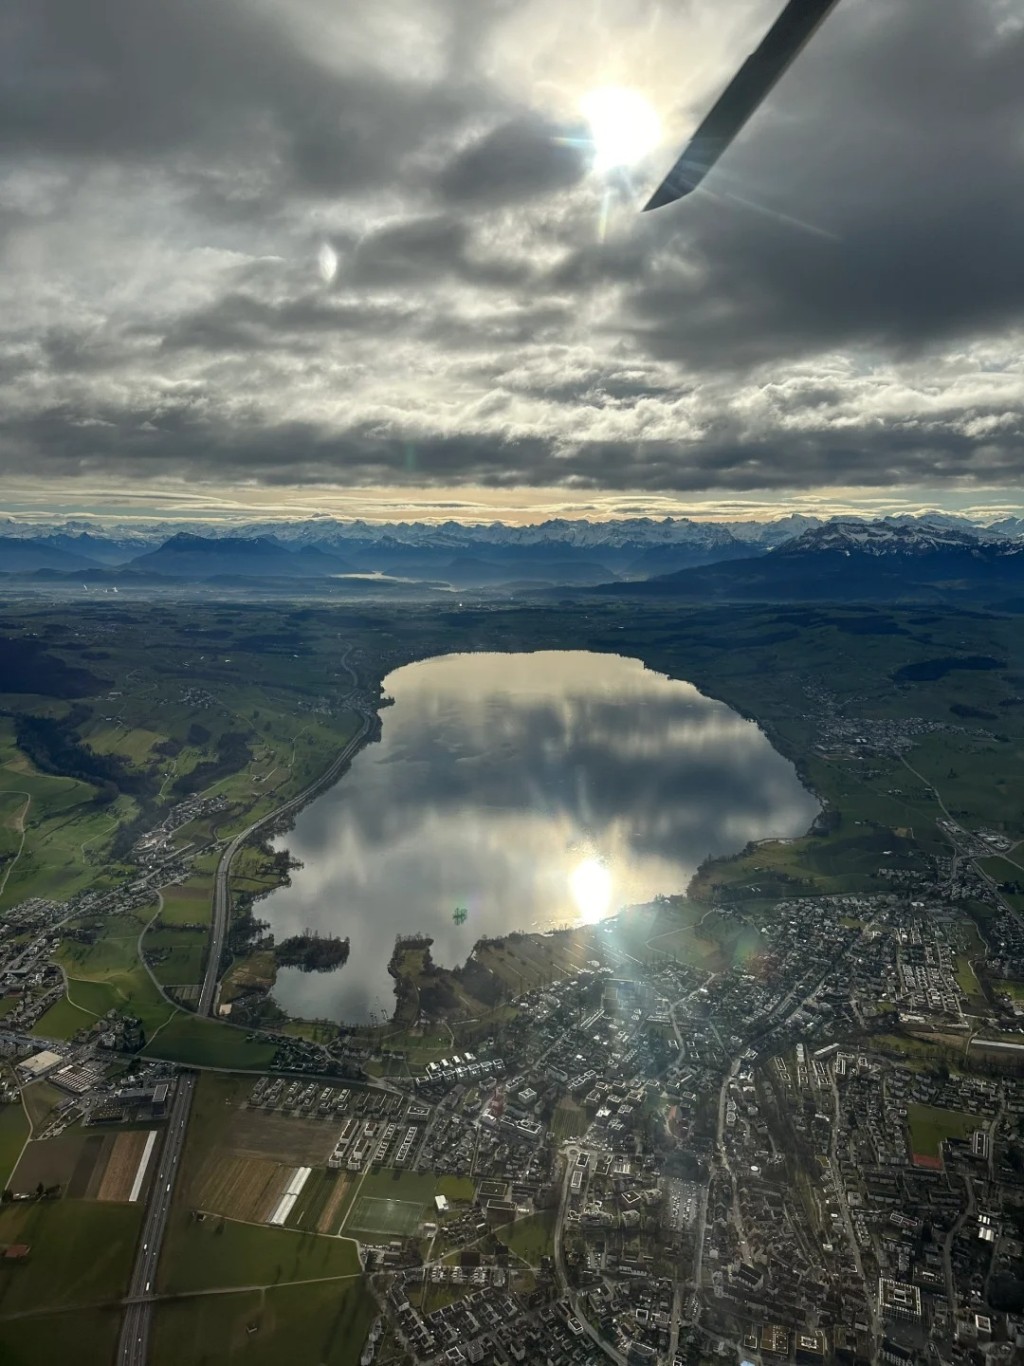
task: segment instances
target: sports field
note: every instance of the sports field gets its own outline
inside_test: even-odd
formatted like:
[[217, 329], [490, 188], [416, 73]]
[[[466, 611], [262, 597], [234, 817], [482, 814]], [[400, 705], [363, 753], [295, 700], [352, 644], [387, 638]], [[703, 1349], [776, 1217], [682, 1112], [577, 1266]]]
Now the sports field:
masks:
[[424, 1207], [421, 1203], [360, 1195], [355, 1201], [346, 1223], [346, 1234], [362, 1233], [375, 1234], [381, 1236], [412, 1236], [419, 1226]]
[[436, 1177], [429, 1174], [419, 1174], [399, 1169], [383, 1169], [370, 1173], [363, 1179], [353, 1200], [344, 1228], [345, 1235], [407, 1236], [413, 1233], [427, 1213], [437, 1189]]
[[926, 1156], [939, 1156], [941, 1142], [947, 1138], [968, 1138], [977, 1128], [985, 1126], [977, 1117], [961, 1112], [920, 1104], [908, 1105], [907, 1121], [911, 1148], [914, 1153]]

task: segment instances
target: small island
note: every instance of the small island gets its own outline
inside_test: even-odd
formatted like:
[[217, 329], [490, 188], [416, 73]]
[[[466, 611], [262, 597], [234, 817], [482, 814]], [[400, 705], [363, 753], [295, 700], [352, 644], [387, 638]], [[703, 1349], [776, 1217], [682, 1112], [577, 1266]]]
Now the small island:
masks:
[[274, 959], [277, 966], [295, 966], [304, 971], [329, 971], [345, 963], [349, 955], [349, 939], [328, 935], [324, 936], [307, 929], [301, 934], [287, 938], [274, 947]]

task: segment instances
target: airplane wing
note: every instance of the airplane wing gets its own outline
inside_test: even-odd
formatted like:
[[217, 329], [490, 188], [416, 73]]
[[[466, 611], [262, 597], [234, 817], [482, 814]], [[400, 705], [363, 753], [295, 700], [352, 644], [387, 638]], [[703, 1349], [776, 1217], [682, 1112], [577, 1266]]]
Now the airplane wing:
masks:
[[834, 0], [790, 0], [756, 50], [747, 59], [698, 128], [679, 159], [645, 206], [644, 211], [656, 209], [684, 197], [697, 187], [736, 137], [838, 2]]

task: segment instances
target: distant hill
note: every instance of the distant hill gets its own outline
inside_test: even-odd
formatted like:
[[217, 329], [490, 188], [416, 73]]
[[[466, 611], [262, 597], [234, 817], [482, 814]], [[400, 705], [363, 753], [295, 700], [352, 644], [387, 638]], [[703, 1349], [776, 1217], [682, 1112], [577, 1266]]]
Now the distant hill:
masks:
[[87, 557], [47, 543], [43, 540], [2, 536], [0, 540], [0, 573], [30, 573], [43, 569], [77, 573], [97, 568], [97, 561]]
[[135, 540], [102, 536], [87, 532], [67, 532], [53, 531], [37, 538], [35, 543], [83, 557], [90, 561], [105, 565], [119, 565], [138, 555], [145, 547]]
[[593, 591], [612, 596], [675, 597], [705, 602], [717, 600], [784, 601], [844, 601], [967, 600], [997, 602], [1024, 589], [1024, 542], [982, 539], [953, 527], [851, 522], [834, 522], [805, 533], [762, 556], [731, 561], [657, 577], [638, 583], [604, 585]]
[[200, 580], [229, 577], [258, 578], [299, 578], [326, 577], [352, 572], [352, 566], [346, 560], [314, 547], [287, 548], [272, 537], [236, 538], [214, 538], [179, 532], [155, 550], [136, 556], [124, 566], [126, 570], [160, 574], [169, 577]]

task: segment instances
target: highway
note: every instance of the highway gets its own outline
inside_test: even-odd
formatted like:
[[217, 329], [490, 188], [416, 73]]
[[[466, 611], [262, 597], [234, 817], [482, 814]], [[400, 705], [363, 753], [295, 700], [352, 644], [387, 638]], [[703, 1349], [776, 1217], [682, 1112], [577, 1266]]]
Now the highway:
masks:
[[[165, 1133], [156, 1176], [153, 1180], [135, 1264], [129, 1286], [125, 1315], [118, 1349], [117, 1366], [146, 1366], [152, 1315], [152, 1300], [165, 1228], [174, 1193], [174, 1185], [183, 1148], [197, 1074], [188, 1072], [180, 1074]], [[358, 731], [324, 773], [295, 796], [253, 822], [228, 842], [216, 870], [210, 945], [197, 1014], [208, 1017], [213, 1010], [230, 909], [228, 887], [231, 864], [239, 848], [257, 829], [304, 803], [321, 788], [333, 781], [368, 735], [372, 718], [363, 713]]]
[[146, 1366], [152, 1307], [149, 1297], [154, 1291], [161, 1246], [171, 1205], [196, 1078], [191, 1072], [179, 1075], [147, 1206], [136, 1261], [128, 1289], [128, 1300], [118, 1349], [117, 1366]]

